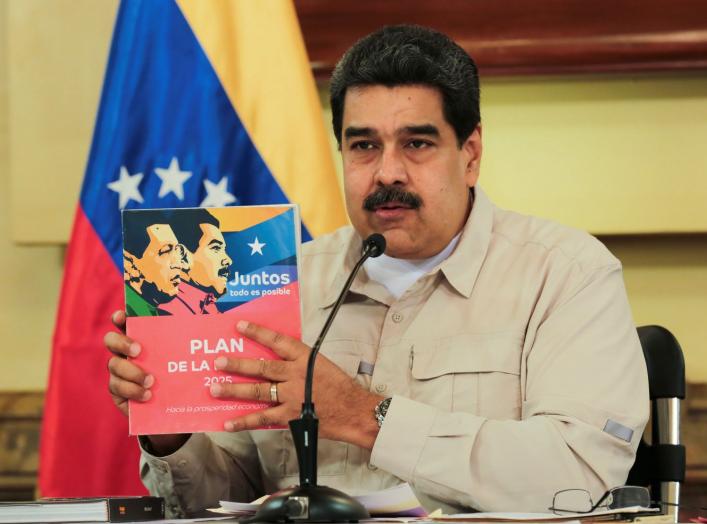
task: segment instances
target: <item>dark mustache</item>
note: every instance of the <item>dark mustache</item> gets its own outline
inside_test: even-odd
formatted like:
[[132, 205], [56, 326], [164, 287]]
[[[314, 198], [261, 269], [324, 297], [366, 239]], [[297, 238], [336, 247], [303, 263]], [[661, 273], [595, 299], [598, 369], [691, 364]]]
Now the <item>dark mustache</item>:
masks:
[[412, 209], [418, 209], [423, 203], [422, 198], [415, 193], [406, 191], [396, 186], [382, 186], [364, 199], [363, 208], [368, 211], [375, 211], [376, 208], [389, 203], [397, 203], [408, 206]]
[[218, 273], [219, 276], [228, 278], [229, 272], [229, 268], [227, 267], [219, 270]]

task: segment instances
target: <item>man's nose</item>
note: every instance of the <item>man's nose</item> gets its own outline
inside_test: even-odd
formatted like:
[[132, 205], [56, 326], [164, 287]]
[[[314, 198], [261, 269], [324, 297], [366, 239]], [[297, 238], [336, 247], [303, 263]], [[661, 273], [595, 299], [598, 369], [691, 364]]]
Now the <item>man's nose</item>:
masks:
[[226, 254], [224, 258], [221, 262], [222, 267], [229, 267], [232, 263], [232, 259]]
[[380, 157], [377, 170], [374, 174], [374, 181], [382, 185], [405, 184], [408, 182], [407, 170], [401, 152], [394, 147], [389, 147], [384, 149]]

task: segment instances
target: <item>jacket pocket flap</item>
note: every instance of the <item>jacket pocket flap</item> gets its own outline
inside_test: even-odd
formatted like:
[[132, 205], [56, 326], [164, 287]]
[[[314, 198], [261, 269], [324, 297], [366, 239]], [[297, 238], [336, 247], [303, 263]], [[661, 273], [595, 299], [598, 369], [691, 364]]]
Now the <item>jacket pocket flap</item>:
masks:
[[415, 346], [412, 370], [412, 376], [416, 379], [425, 380], [449, 374], [464, 373], [500, 372], [516, 375], [520, 375], [520, 365], [522, 349], [523, 333], [505, 332], [490, 334], [467, 334], [450, 337], [441, 340], [436, 344], [424, 347]]
[[339, 340], [335, 339], [323, 343], [320, 352], [346, 373], [350, 377], [354, 378], [357, 376], [359, 367], [361, 360], [361, 356], [354, 341], [348, 340]]

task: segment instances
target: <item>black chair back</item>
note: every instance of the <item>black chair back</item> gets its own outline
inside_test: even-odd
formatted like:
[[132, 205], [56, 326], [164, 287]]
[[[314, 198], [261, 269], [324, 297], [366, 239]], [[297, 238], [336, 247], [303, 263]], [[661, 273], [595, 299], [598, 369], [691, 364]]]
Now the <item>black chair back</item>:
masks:
[[[642, 440], [639, 446], [635, 463], [628, 476], [627, 484], [650, 486], [652, 499], [673, 504], [679, 504], [679, 484], [684, 481], [686, 461], [685, 447], [680, 444], [680, 422], [679, 401], [685, 398], [685, 368], [683, 355], [680, 345], [670, 331], [660, 326], [642, 326], [637, 329], [647, 366], [651, 407], [651, 445]], [[663, 513], [672, 514], [677, 522], [677, 506], [662, 505]]]

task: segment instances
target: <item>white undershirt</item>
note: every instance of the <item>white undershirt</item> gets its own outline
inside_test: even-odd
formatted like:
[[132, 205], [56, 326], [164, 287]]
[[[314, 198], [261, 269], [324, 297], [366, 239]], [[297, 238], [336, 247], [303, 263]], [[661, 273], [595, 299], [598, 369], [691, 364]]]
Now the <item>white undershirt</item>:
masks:
[[461, 234], [459, 232], [441, 252], [427, 259], [401, 259], [390, 257], [384, 254], [376, 258], [368, 258], [364, 264], [365, 269], [370, 279], [383, 285], [397, 300], [420, 278], [436, 267], [449, 257], [458, 243]]

